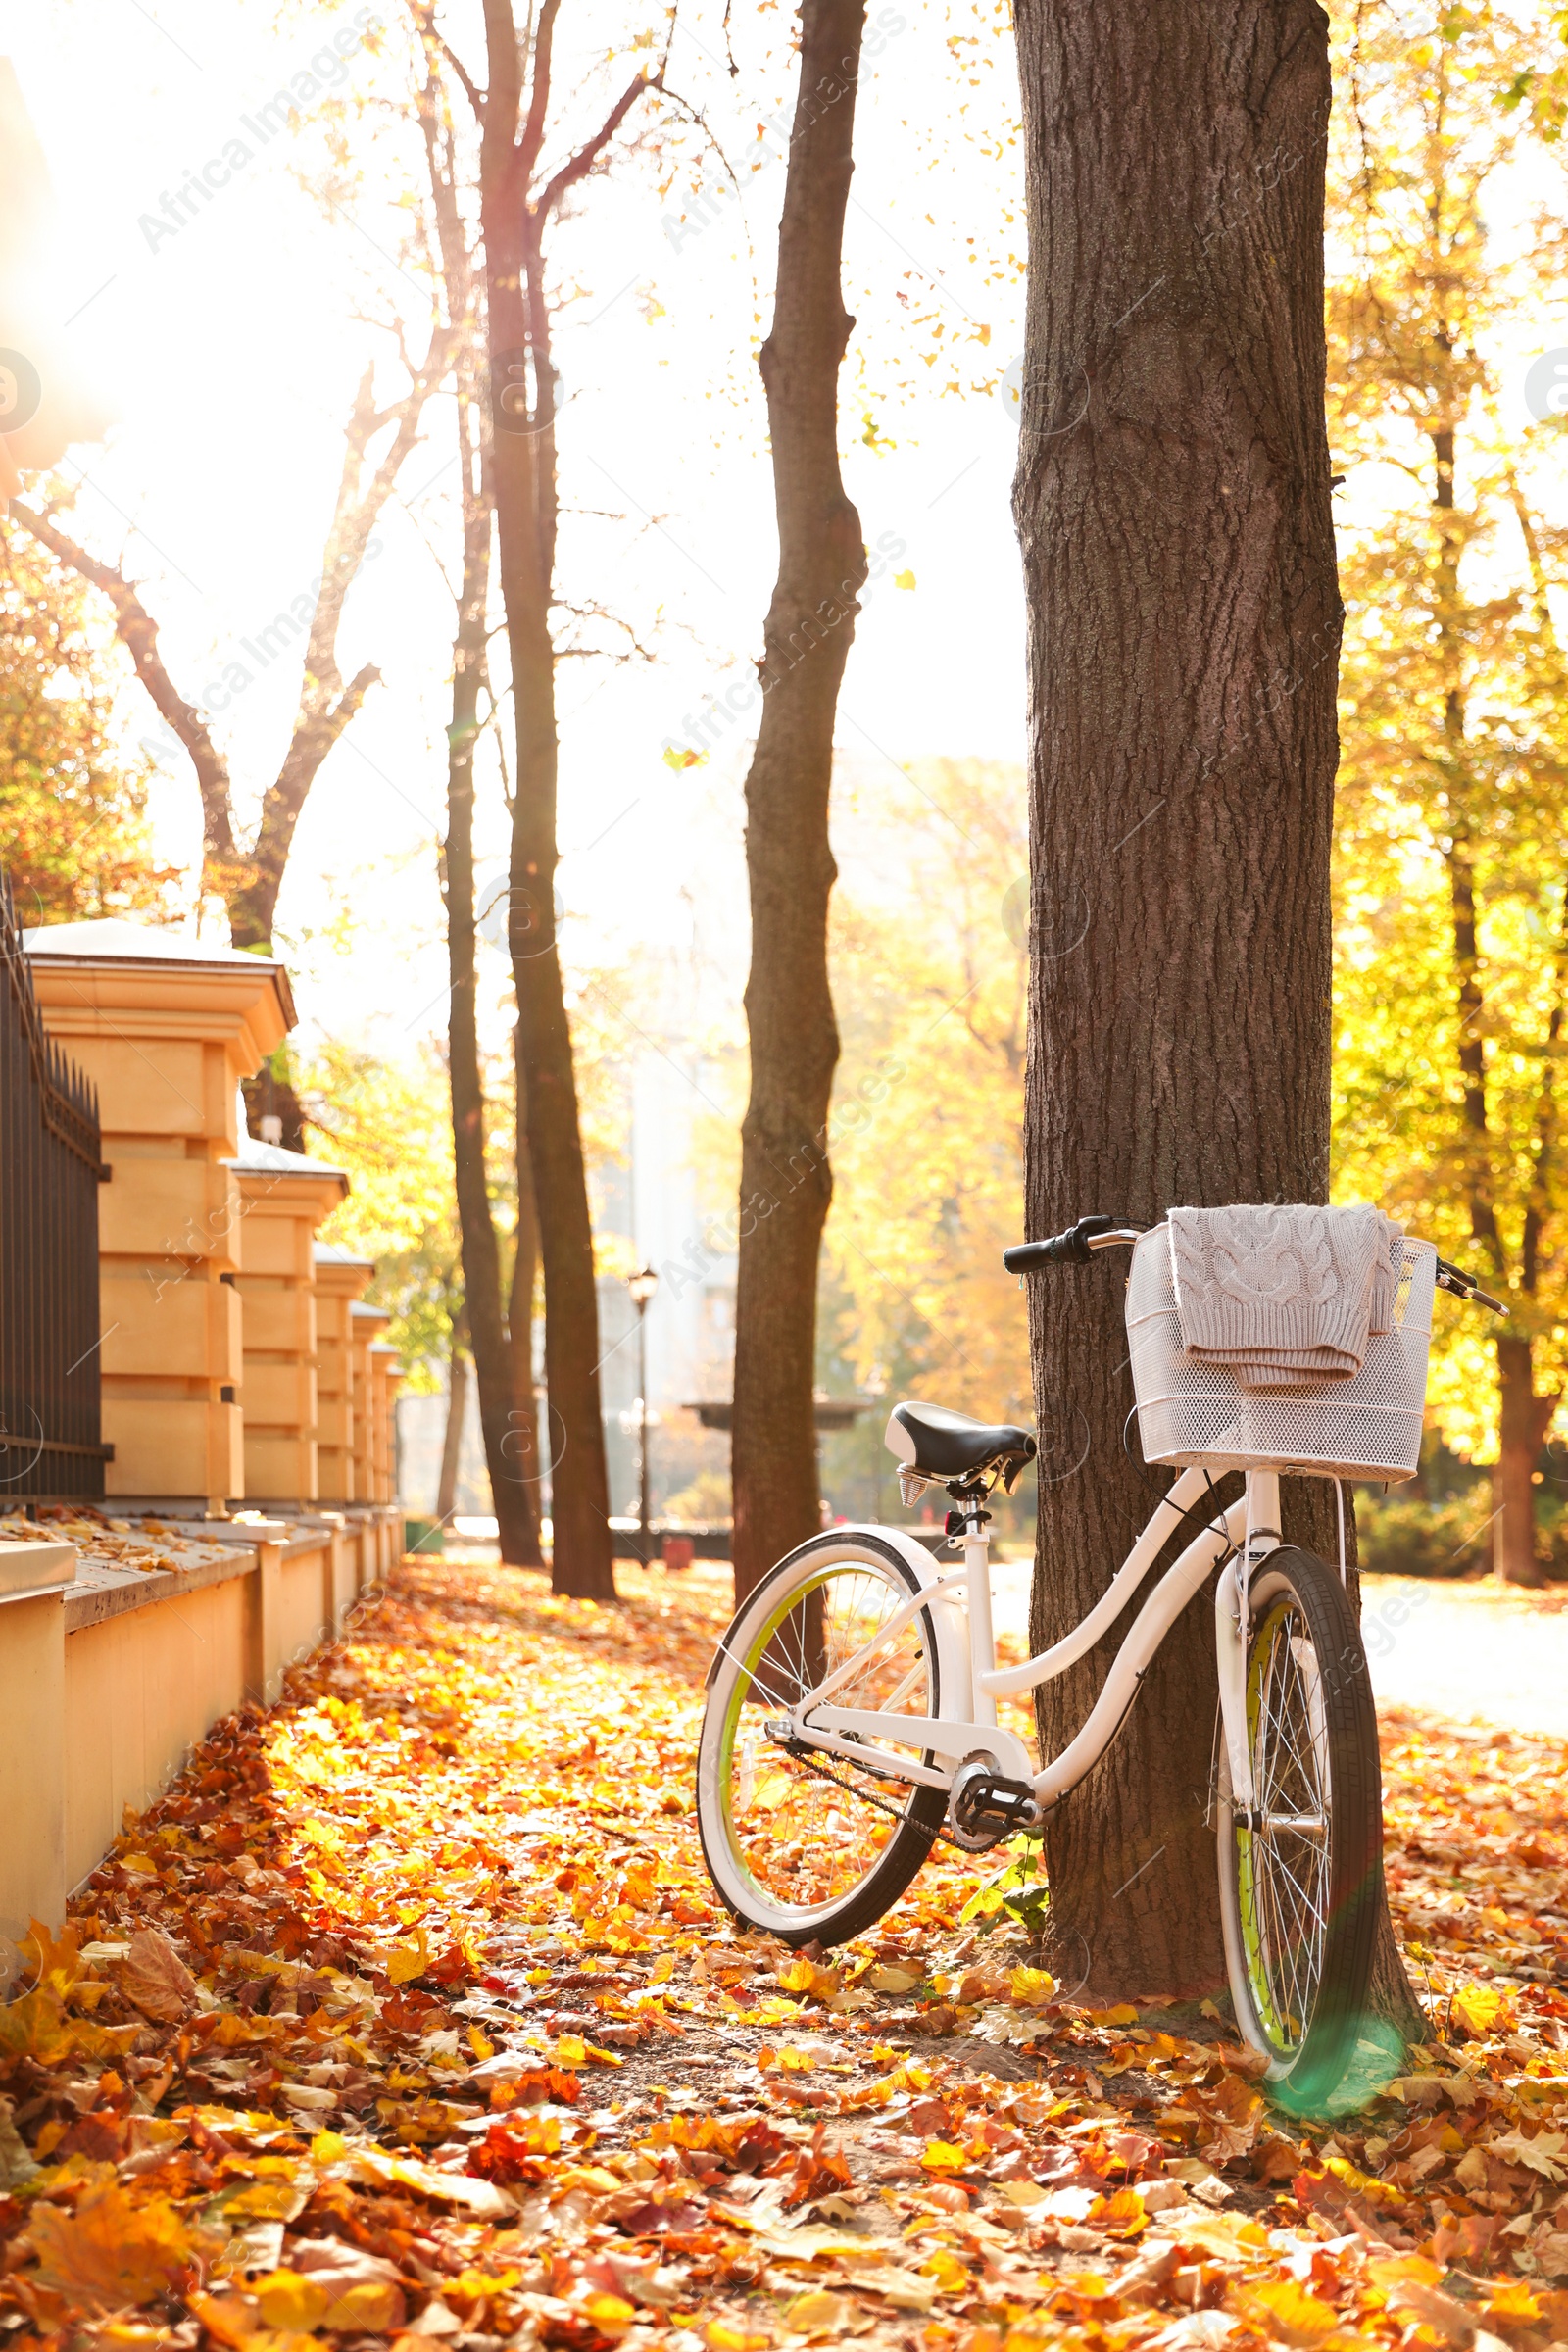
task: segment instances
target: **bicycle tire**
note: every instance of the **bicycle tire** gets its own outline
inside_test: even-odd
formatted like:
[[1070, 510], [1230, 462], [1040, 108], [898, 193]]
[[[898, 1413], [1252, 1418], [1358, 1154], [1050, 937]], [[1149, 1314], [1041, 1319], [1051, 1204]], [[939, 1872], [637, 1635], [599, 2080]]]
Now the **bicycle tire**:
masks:
[[[768, 1782], [745, 1793], [757, 1755], [736, 1746], [748, 1710], [763, 1692], [780, 1705], [815, 1681], [804, 1658], [809, 1601], [841, 1573], [879, 1589], [894, 1609], [922, 1589], [916, 1572], [894, 1545], [871, 1537], [823, 1535], [808, 1541], [776, 1565], [738, 1608], [711, 1668], [698, 1755], [697, 1817], [705, 1861], [719, 1899], [740, 1924], [797, 1946], [814, 1940], [826, 1947], [851, 1938], [878, 1920], [906, 1889], [924, 1861], [947, 1811], [945, 1790], [879, 1779], [876, 1796], [899, 1803], [894, 1827], [882, 1833], [877, 1805], [852, 1799], [876, 1826], [862, 1835], [867, 1867], [858, 1871], [856, 1853], [842, 1852], [838, 1878], [823, 1895], [823, 1875], [834, 1872], [834, 1809], [854, 1765], [835, 1754], [820, 1761], [837, 1779], [829, 1781], [774, 1743], [767, 1751]], [[940, 1713], [940, 1669], [931, 1610], [921, 1609], [897, 1639], [924, 1673], [909, 1713]], [[802, 1651], [799, 1661], [783, 1656], [799, 1626]], [[818, 1899], [786, 1900], [795, 1881], [799, 1894], [814, 1891]], [[860, 1704], [885, 1703], [868, 1690]], [[751, 1718], [760, 1732], [762, 1707]], [[839, 1703], [857, 1703], [848, 1689]]]
[[[1382, 1843], [1381, 1773], [1371, 1684], [1359, 1628], [1338, 1574], [1321, 1559], [1295, 1546], [1271, 1552], [1250, 1583], [1248, 1631], [1247, 1706], [1256, 1803], [1253, 1823], [1237, 1818], [1223, 1740], [1218, 1813], [1220, 1892], [1226, 1958], [1238, 2025], [1247, 2042], [1269, 2058], [1268, 2077], [1290, 2105], [1312, 2106], [1325, 2100], [1347, 2071], [1365, 2017], [1377, 1920]], [[1321, 1820], [1321, 1833], [1289, 1826]]]

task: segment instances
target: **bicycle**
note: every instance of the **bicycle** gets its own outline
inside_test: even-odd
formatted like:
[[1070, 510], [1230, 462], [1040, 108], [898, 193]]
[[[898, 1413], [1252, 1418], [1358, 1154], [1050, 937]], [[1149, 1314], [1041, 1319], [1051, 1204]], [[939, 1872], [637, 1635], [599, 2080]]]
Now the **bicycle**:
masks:
[[[1237, 2024], [1275, 2081], [1310, 2096], [1334, 2086], [1353, 2047], [1370, 1979], [1382, 1850], [1380, 1759], [1367, 1661], [1341, 1569], [1281, 1540], [1280, 1473], [1404, 1480], [1417, 1467], [1434, 1288], [1503, 1310], [1428, 1244], [1407, 1239], [1392, 1332], [1371, 1338], [1360, 1371], [1333, 1392], [1247, 1393], [1225, 1369], [1184, 1358], [1166, 1232], [1093, 1215], [1053, 1239], [1009, 1248], [1003, 1263], [1018, 1275], [1131, 1246], [1127, 1321], [1144, 1457], [1178, 1473], [1098, 1603], [1062, 1641], [1017, 1667], [996, 1665], [986, 1497], [1012, 1490], [1038, 1449], [1032, 1433], [912, 1401], [895, 1405], [886, 1431], [906, 1507], [937, 1487], [952, 1498], [945, 1534], [963, 1565], [946, 1571], [906, 1529], [870, 1523], [826, 1530], [784, 1557], [741, 1604], [710, 1665], [698, 1763], [698, 1820], [706, 1863], [719, 1897], [738, 1922], [794, 1945], [841, 1943], [873, 1924], [906, 1888], [938, 1838], [974, 1853], [1042, 1827], [1107, 1750], [1164, 1637], [1213, 1573], [1219, 1702], [1210, 1813], [1217, 1835], [1222, 1934]], [[1241, 1498], [1206, 1517], [1142, 1605], [1084, 1722], [1060, 1753], [1037, 1766], [1022, 1739], [997, 1723], [997, 1700], [1029, 1691], [1081, 1659], [1116, 1622], [1179, 1524], [1231, 1469], [1245, 1474]]]

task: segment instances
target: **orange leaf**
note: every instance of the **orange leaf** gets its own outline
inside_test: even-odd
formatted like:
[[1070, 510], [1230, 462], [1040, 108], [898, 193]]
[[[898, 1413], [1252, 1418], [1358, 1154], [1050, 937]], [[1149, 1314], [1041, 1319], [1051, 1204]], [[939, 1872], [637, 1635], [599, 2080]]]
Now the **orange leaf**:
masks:
[[117, 2182], [84, 2189], [73, 2214], [51, 2204], [35, 2207], [25, 2240], [36, 2259], [38, 2283], [95, 2311], [142, 2304], [177, 2286], [193, 2255], [192, 2240], [178, 2214], [165, 2198], [134, 2206]]
[[1147, 2226], [1148, 2216], [1142, 2197], [1133, 2188], [1123, 2188], [1108, 2197], [1098, 2198], [1086, 2217], [1086, 2226], [1119, 2236], [1134, 2236]]
[[1267, 2334], [1288, 2345], [1299, 2348], [1314, 2347], [1335, 2331], [1340, 2322], [1333, 2307], [1292, 2279], [1280, 2279], [1255, 2288], [1246, 2299], [1250, 2311], [1254, 2309], [1263, 2317]]

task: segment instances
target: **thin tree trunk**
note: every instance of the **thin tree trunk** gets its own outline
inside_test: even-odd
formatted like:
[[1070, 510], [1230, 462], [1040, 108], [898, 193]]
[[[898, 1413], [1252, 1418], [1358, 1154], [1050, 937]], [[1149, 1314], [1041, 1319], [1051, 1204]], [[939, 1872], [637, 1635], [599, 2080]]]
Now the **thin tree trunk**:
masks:
[[478, 731], [478, 700], [484, 664], [491, 540], [490, 505], [482, 481], [476, 406], [466, 383], [459, 379], [459, 417], [464, 505], [464, 580], [454, 651], [453, 715], [449, 739], [448, 820], [445, 874], [451, 989], [449, 1065], [453, 1108], [456, 1187], [462, 1243], [466, 1318], [478, 1388], [481, 1425], [503, 1561], [520, 1565], [542, 1565], [536, 1510], [537, 1486], [519, 1474], [511, 1349], [503, 1318], [500, 1253], [486, 1173], [485, 1112], [477, 1031], [473, 858], [473, 749]]
[[468, 1356], [464, 1343], [463, 1320], [461, 1313], [453, 1328], [449, 1364], [449, 1397], [435, 1507], [437, 1523], [445, 1527], [455, 1511], [468, 1387]]
[[746, 792], [752, 948], [746, 1004], [751, 1054], [750, 1096], [743, 1125], [732, 1444], [735, 1595], [741, 1600], [776, 1559], [819, 1527], [813, 1400], [818, 1255], [832, 1187], [825, 1133], [839, 1045], [827, 970], [827, 905], [836, 875], [828, 829], [836, 707], [866, 569], [859, 516], [843, 489], [837, 446], [837, 376], [853, 326], [841, 294], [843, 227], [853, 167], [854, 111], [864, 19], [863, 0], [802, 0], [801, 75], [784, 195], [773, 324], [759, 358], [767, 399], [780, 558], [760, 670], [764, 702]]
[[482, 115], [481, 186], [494, 447], [495, 510], [512, 673], [516, 748], [509, 932], [518, 1011], [518, 1161], [531, 1167], [545, 1302], [545, 1365], [550, 1432], [553, 1591], [604, 1600], [615, 1597], [599, 1375], [599, 1337], [594, 1252], [569, 1028], [556, 932], [558, 736], [552, 617], [557, 523], [555, 383], [542, 240], [564, 194], [594, 170], [647, 80], [630, 83], [593, 138], [536, 193], [532, 190], [550, 105], [553, 32], [560, 0], [543, 0], [527, 43], [520, 44], [511, 0], [484, 0], [488, 80]]
[[[1029, 599], [1032, 993], [1026, 1124], [1028, 1231], [1045, 1235], [1093, 1210], [1152, 1222], [1171, 1204], [1327, 1198], [1331, 953], [1329, 881], [1340, 621], [1324, 416], [1323, 193], [1329, 88], [1326, 19], [1312, 0], [1193, 9], [1182, 0], [1019, 0], [1018, 21], [1030, 241], [1026, 366], [1015, 506]], [[1209, 1993], [1224, 1984], [1213, 1834], [1205, 1828], [1216, 1703], [1212, 1600], [1206, 1588], [1170, 1633], [1117, 1744], [1051, 1823], [1048, 1859], [1060, 1964], [1094, 1991]], [[1151, 1508], [1151, 1487], [1121, 1446], [1130, 1394], [1121, 1273], [1105, 1260], [1031, 1284], [1032, 1351], [1044, 1454], [1032, 1632], [1036, 1648], [1062, 1637], [1098, 1599]], [[1041, 1739], [1054, 1754], [1086, 1715], [1126, 1621], [1091, 1656], [1039, 1692]], [[1285, 1532], [1334, 1557], [1333, 1488], [1291, 1481]]]
[[1493, 1479], [1494, 1563], [1503, 1580], [1516, 1585], [1536, 1588], [1545, 1581], [1536, 1548], [1536, 1466], [1560, 1395], [1538, 1396], [1534, 1389], [1533, 1346], [1529, 1337], [1502, 1333], [1494, 1340], [1499, 1389], [1499, 1452]]
[[[514, 1449], [519, 1471], [531, 1480], [534, 1511], [537, 1517], [543, 1491], [542, 1480], [551, 1469], [551, 1447], [539, 1429], [533, 1368], [533, 1327], [534, 1298], [538, 1272], [538, 1228], [531, 1174], [526, 1157], [520, 1154], [516, 1162], [517, 1198], [509, 1315], [514, 1440]], [[525, 1134], [525, 1119], [517, 1120], [517, 1133]], [[517, 1084], [524, 1084], [524, 1072], [517, 1066]]]

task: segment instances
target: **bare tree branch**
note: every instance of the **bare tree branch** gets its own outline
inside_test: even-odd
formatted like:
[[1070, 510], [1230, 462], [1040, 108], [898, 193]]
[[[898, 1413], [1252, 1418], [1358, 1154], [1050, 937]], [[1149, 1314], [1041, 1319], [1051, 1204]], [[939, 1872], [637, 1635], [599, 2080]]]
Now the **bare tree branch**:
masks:
[[206, 858], [210, 868], [233, 868], [236, 861], [229, 775], [223, 755], [218, 750], [198, 710], [182, 698], [170, 676], [159, 649], [159, 629], [133, 586], [113, 566], [89, 555], [47, 518], [13, 501], [9, 514], [48, 551], [108, 597], [115, 611], [117, 634], [127, 648], [140, 680], [162, 715], [187, 751], [196, 773], [202, 808]]
[[570, 187], [588, 175], [633, 104], [646, 92], [663, 89], [662, 71], [655, 74], [638, 76], [621, 95], [599, 129], [546, 184], [534, 213], [541, 220], [551, 214]]

